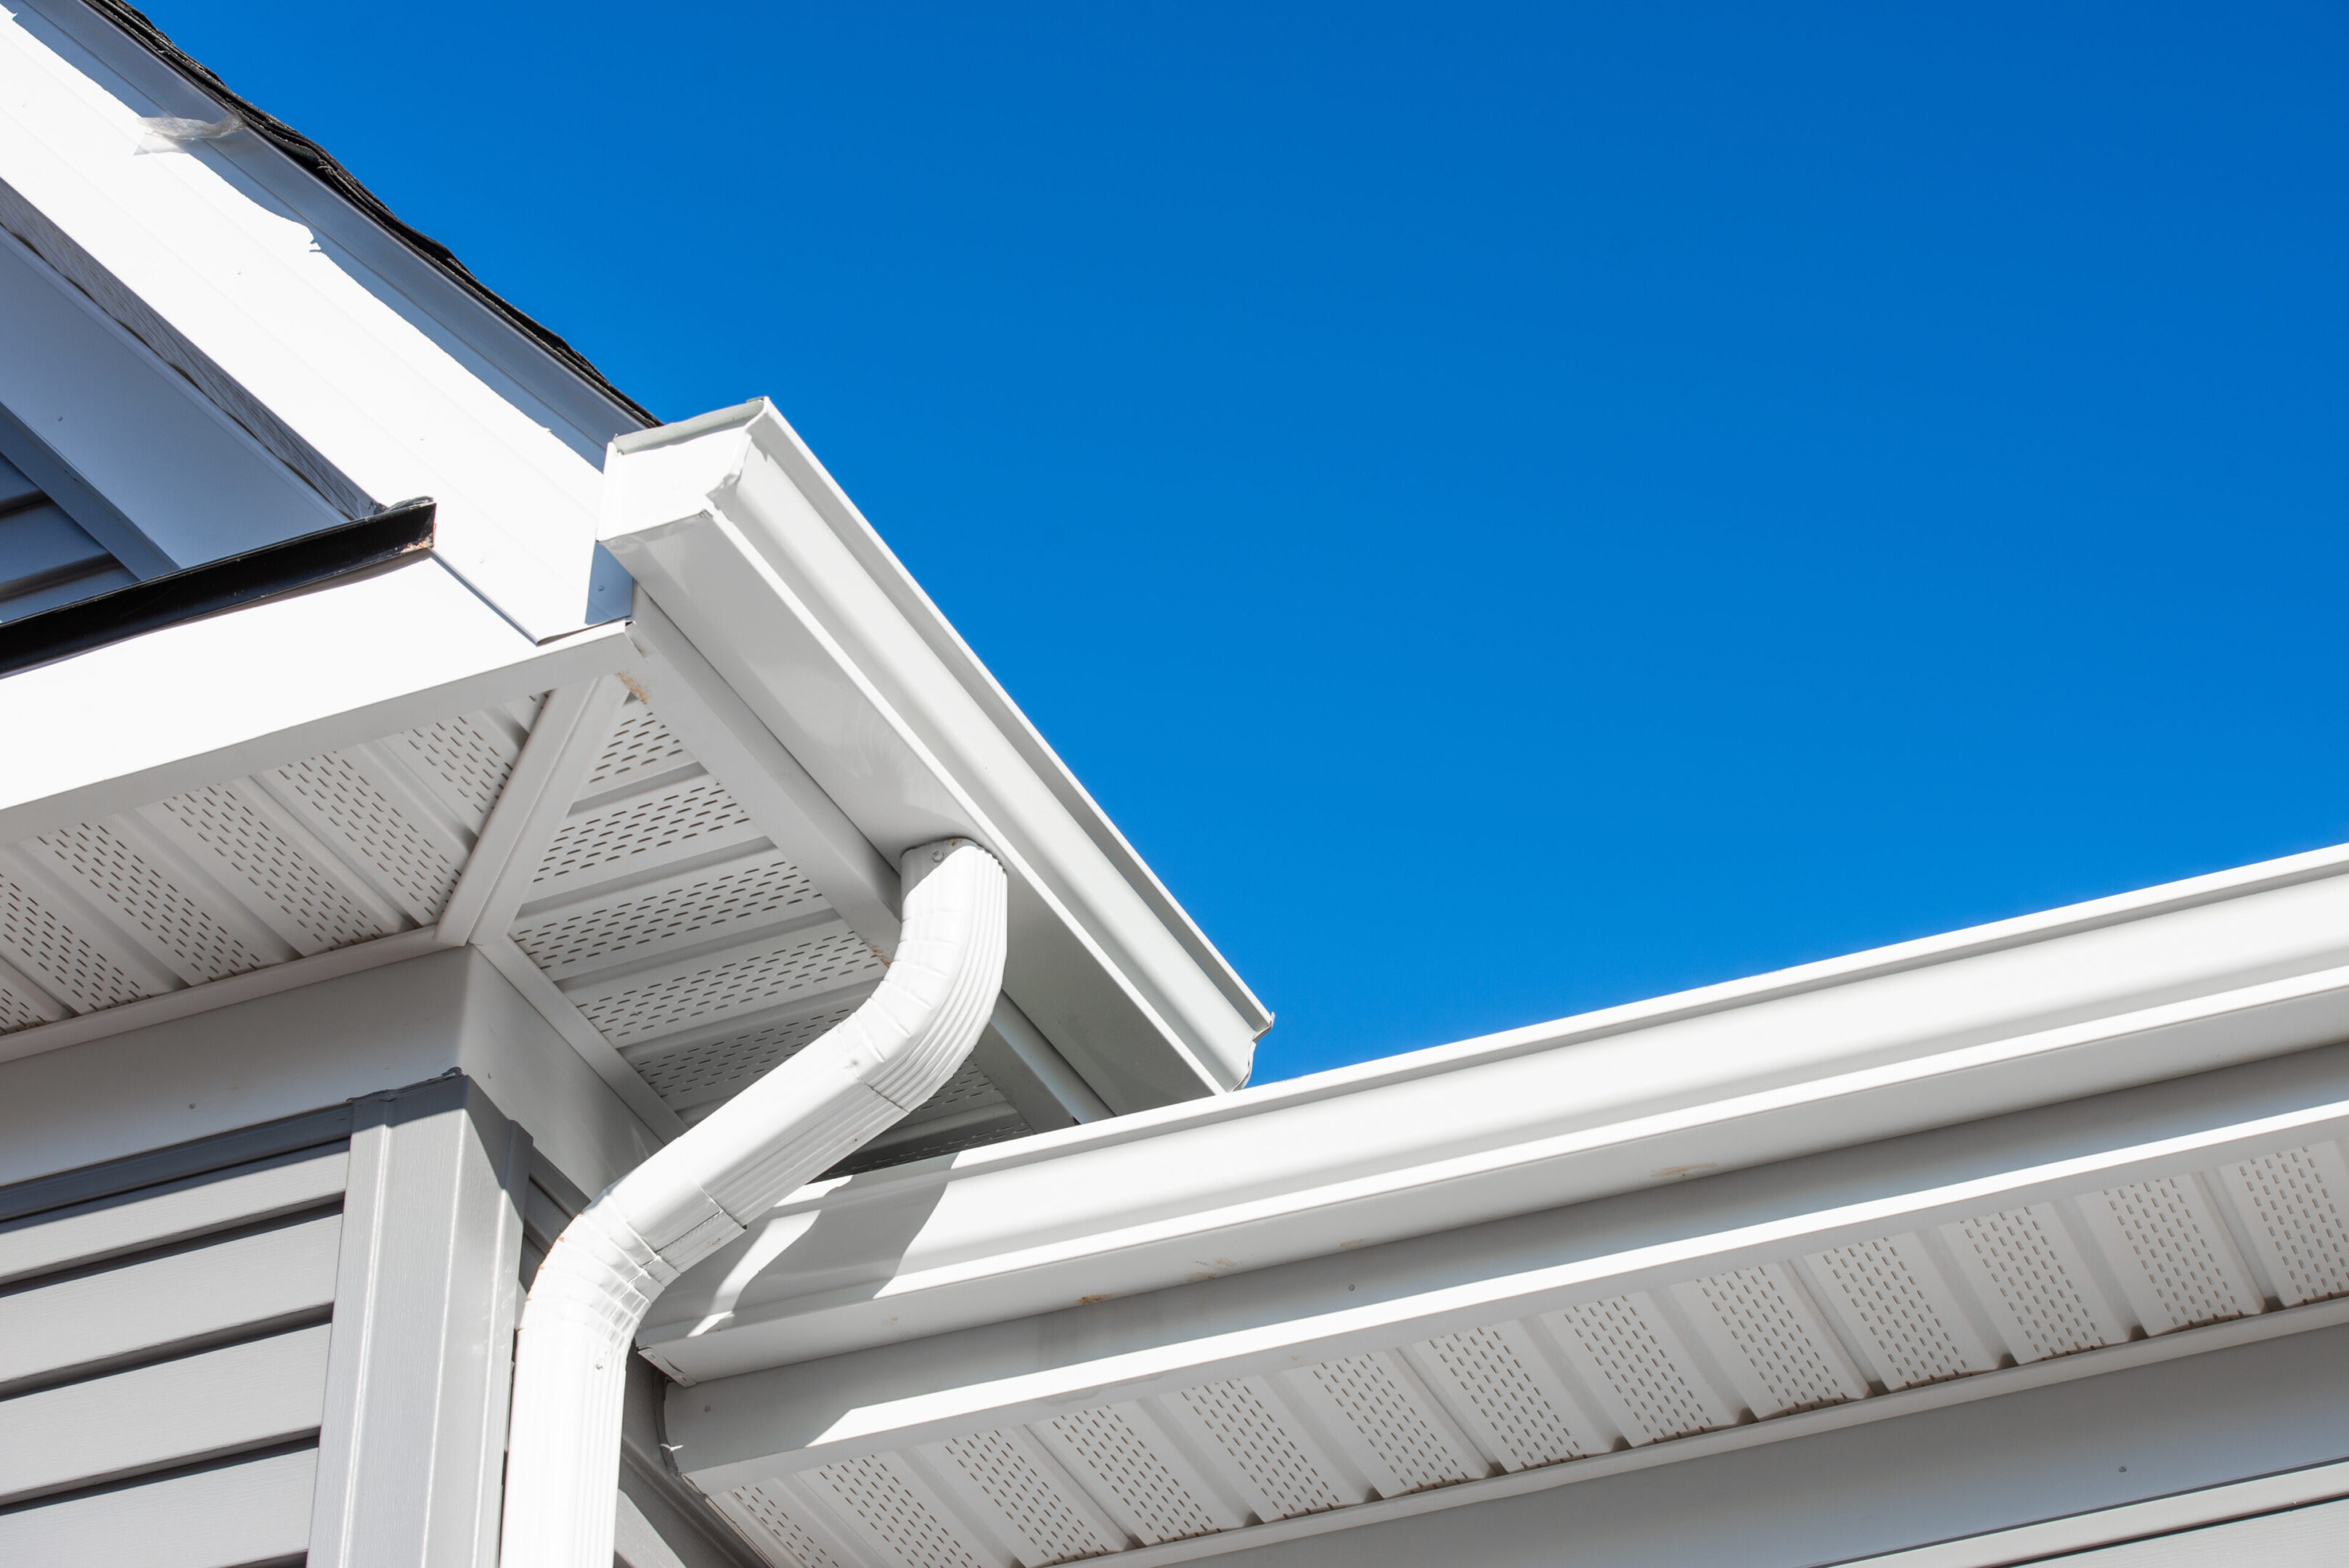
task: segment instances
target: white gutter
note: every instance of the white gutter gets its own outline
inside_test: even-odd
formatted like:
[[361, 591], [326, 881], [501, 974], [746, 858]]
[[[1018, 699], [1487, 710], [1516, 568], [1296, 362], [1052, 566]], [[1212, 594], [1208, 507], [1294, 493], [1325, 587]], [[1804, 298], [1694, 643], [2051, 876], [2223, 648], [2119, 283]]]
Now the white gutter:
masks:
[[2349, 849], [2341, 847], [1177, 1106], [1066, 1129], [793, 1195], [667, 1294], [638, 1335], [644, 1353], [681, 1383], [707, 1381], [1392, 1241], [2122, 1088], [2349, 1039]]
[[606, 461], [603, 542], [660, 615], [640, 616], [639, 640], [657, 645], [669, 627], [724, 689], [882, 853], [955, 834], [988, 843], [1007, 871], [1014, 945], [1004, 992], [1112, 1110], [1123, 1114], [1231, 1090], [1245, 1082], [1269, 1014], [1119, 835], [774, 408], [760, 400], [616, 439]]
[[684, 1270], [739, 1235], [778, 1200], [917, 1107], [950, 1077], [975, 1045], [1000, 987], [1007, 946], [1006, 876], [993, 856], [967, 840], [950, 839], [910, 850], [904, 858], [904, 924], [894, 961], [876, 992], [851, 1016], [605, 1190], [566, 1228], [543, 1263], [523, 1310], [516, 1355], [501, 1557], [504, 1568], [606, 1568], [612, 1561], [621, 1416], [631, 1338], [655, 1299]]

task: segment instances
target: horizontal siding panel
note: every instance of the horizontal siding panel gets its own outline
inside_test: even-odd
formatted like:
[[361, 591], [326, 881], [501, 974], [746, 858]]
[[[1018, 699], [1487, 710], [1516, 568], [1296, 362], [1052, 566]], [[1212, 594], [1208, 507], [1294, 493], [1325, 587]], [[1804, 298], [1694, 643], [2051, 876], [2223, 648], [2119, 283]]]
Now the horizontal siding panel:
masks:
[[342, 1218], [337, 1212], [59, 1280], [29, 1283], [0, 1298], [0, 1386], [331, 1306]]
[[322, 1324], [0, 1401], [0, 1502], [140, 1471], [153, 1471], [223, 1454], [271, 1446], [315, 1431], [321, 1423], [329, 1328]]
[[213, 1173], [59, 1212], [41, 1214], [0, 1227], [0, 1284], [316, 1206], [341, 1195], [347, 1180], [347, 1149], [339, 1147], [285, 1157], [240, 1171]]
[[0, 1563], [26, 1565], [104, 1564], [106, 1568], [224, 1568], [301, 1555], [305, 1551], [316, 1468], [315, 1449], [248, 1460], [0, 1514]]

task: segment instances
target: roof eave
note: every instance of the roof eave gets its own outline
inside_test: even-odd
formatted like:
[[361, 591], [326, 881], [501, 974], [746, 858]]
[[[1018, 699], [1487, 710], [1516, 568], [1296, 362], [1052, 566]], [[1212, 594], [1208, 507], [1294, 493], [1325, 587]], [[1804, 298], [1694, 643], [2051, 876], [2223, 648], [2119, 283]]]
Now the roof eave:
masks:
[[762, 400], [615, 441], [605, 467], [604, 540], [654, 606], [885, 857], [945, 835], [969, 835], [995, 848], [1011, 875], [1014, 937], [1006, 992], [1119, 1111], [1168, 1104], [1243, 1084], [1268, 1014], [1112, 827], [780, 415]]
[[1040, 1137], [804, 1193], [777, 1210], [767, 1226], [801, 1227], [812, 1210], [857, 1210], [858, 1230], [889, 1241], [858, 1260], [831, 1256], [822, 1281], [794, 1288], [787, 1246], [771, 1266], [773, 1284], [730, 1280], [733, 1300], [709, 1291], [733, 1265], [726, 1253], [675, 1287], [644, 1343], [688, 1377], [715, 1376], [1058, 1309], [1071, 1302], [1161, 1289], [1209, 1273], [1233, 1273], [2051, 1104], [2307, 1049], [2349, 1035], [2349, 856], [2336, 849], [2101, 903], [1261, 1089]]

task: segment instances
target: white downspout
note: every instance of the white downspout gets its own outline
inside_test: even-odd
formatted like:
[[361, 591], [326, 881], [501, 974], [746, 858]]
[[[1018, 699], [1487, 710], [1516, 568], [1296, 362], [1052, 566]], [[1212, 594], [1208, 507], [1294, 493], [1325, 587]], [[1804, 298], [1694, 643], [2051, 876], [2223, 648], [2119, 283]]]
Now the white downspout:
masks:
[[625, 1376], [634, 1335], [656, 1297], [688, 1267], [714, 1251], [792, 1190], [903, 1117], [948, 1080], [975, 1045], [1000, 988], [1007, 944], [1006, 877], [993, 856], [967, 839], [948, 839], [907, 852], [900, 943], [879, 988], [855, 1012], [608, 1188], [568, 1225], [542, 1264], [523, 1310], [517, 1345], [502, 1527], [501, 1568], [611, 1568]]

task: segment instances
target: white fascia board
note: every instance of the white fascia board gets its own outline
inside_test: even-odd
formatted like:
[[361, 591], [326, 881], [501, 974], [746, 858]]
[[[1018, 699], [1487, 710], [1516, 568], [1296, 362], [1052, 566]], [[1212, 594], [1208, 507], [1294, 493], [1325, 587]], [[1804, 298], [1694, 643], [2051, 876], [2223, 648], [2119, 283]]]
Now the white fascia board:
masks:
[[883, 857], [834, 801], [779, 742], [659, 608], [638, 588], [631, 637], [640, 656], [630, 676], [636, 692], [791, 861], [806, 872], [848, 925], [885, 957], [894, 955], [899, 935], [900, 880], [896, 865]]
[[420, 556], [370, 575], [172, 626], [0, 679], [0, 722], [28, 742], [0, 749], [0, 843], [13, 843], [62, 825], [109, 816], [166, 796], [620, 670], [634, 654], [623, 625], [594, 628], [542, 647], [527, 639], [430, 556]]
[[72, 0], [44, 0], [0, 21], [0, 179], [358, 487], [380, 502], [430, 495], [439, 504], [439, 549], [449, 565], [536, 639], [576, 630], [585, 621], [599, 483], [596, 445], [635, 420], [612, 408], [597, 419], [574, 379], [502, 325], [493, 356], [485, 310], [261, 139], [247, 134], [180, 147], [161, 142], [138, 124], [143, 115], [218, 118], [220, 107]]
[[1257, 1037], [1270, 1019], [1143, 868], [772, 407], [762, 400], [617, 441], [606, 466], [605, 542], [656, 605], [885, 857], [941, 836], [970, 835], [991, 846], [1012, 877], [1012, 956], [1005, 990], [1115, 1107], [1133, 1110], [1244, 1083]]
[[[714, 1376], [1025, 1316], [1084, 1298], [1160, 1290], [1206, 1272], [1233, 1273], [1940, 1127], [2302, 1050], [2349, 1033], [2349, 856], [2332, 851], [2033, 919], [1227, 1096], [1040, 1136], [843, 1184], [813, 1185], [667, 1292], [640, 1341], [688, 1376]], [[822, 1266], [793, 1255], [795, 1235], [825, 1215]]]
[[[1069, 1305], [1045, 1315], [707, 1381], [672, 1400], [670, 1435], [695, 1481], [714, 1492], [757, 1478], [999, 1428], [1050, 1420], [1073, 1409], [1366, 1353], [1853, 1244], [2251, 1158], [2349, 1133], [2349, 1059], [2336, 1050], [2325, 1071], [2302, 1074], [2288, 1089], [2271, 1082], [2221, 1085], [2211, 1105], [2118, 1106], [2123, 1123], [2200, 1122], [2193, 1130], [2127, 1143], [2106, 1127], [2044, 1116], [1992, 1131], [1987, 1157], [1969, 1159], [1947, 1134], [1544, 1214], [1462, 1229], [1130, 1298]], [[2231, 1121], [2227, 1113], [2281, 1096], [2334, 1096], [2294, 1109]], [[2299, 1323], [2340, 1322], [2340, 1303]], [[2291, 1332], [2287, 1311], [2269, 1314], [2272, 1332]]]

